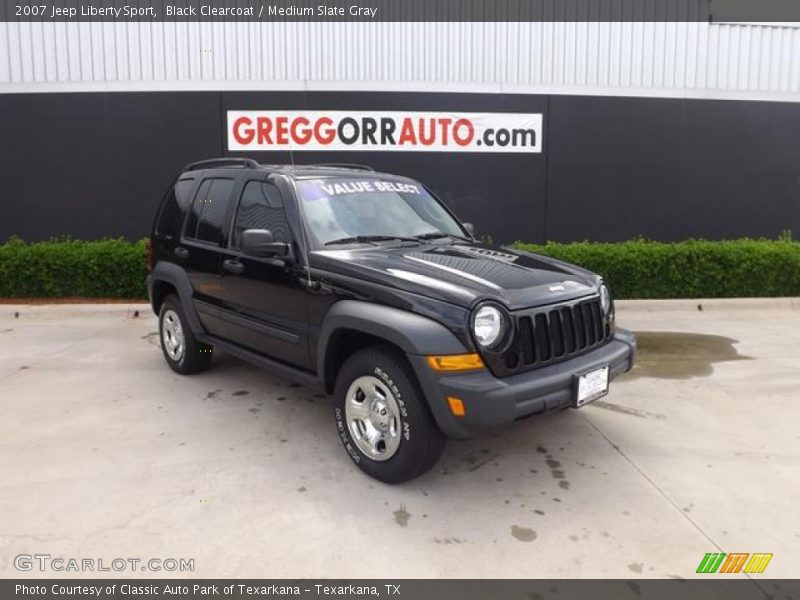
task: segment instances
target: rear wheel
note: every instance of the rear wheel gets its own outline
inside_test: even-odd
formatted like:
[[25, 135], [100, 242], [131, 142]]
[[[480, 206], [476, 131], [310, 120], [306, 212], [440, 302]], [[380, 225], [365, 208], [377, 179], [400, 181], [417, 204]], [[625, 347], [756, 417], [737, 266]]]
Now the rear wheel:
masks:
[[162, 351], [167, 362], [171, 369], [180, 374], [188, 374], [200, 372], [209, 368], [214, 347], [197, 341], [186, 319], [178, 298], [174, 295], [168, 295], [162, 304], [159, 315], [159, 332]]
[[336, 403], [335, 414], [339, 436], [349, 456], [362, 471], [374, 478], [387, 483], [398, 483], [410, 480], [426, 472], [435, 465], [444, 449], [445, 438], [436, 425], [414, 375], [403, 354], [389, 346], [363, 349], [349, 357], [342, 367], [337, 377], [335, 395]]

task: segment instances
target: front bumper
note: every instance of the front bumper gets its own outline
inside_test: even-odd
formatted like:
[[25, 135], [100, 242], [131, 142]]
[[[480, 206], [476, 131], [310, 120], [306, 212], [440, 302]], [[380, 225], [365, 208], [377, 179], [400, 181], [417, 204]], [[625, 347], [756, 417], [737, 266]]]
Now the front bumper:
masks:
[[[631, 369], [635, 361], [636, 343], [634, 333], [618, 328], [613, 338], [600, 348], [566, 361], [501, 379], [484, 370], [465, 373], [442, 374], [430, 370], [423, 355], [409, 357], [440, 429], [449, 437], [458, 438], [474, 437], [484, 429], [513, 422], [528, 416], [567, 408], [573, 405], [575, 376], [606, 365], [610, 367], [609, 379], [613, 379]], [[455, 396], [462, 400], [466, 409], [464, 417], [456, 417], [449, 411], [447, 396]]]

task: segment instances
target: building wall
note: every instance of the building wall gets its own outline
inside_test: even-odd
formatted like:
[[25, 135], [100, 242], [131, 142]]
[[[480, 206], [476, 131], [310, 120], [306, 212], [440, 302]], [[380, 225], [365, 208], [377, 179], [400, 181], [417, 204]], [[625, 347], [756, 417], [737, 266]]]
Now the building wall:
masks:
[[376, 89], [388, 85], [395, 89], [428, 89], [474, 91], [758, 99], [800, 101], [800, 27], [793, 23], [773, 24], [685, 22], [368, 23], [292, 22], [238, 23], [92, 23], [84, 22], [20, 23], [0, 22], [0, 93], [108, 89]]

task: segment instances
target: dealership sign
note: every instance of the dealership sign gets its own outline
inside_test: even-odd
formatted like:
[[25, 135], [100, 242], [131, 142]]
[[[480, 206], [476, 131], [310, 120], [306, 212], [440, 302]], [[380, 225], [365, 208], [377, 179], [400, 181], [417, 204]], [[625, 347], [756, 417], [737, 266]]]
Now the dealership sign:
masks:
[[233, 110], [227, 112], [227, 137], [229, 151], [269, 151], [282, 150], [305, 151], [416, 151], [449, 152], [537, 153], [542, 151], [542, 113], [491, 113], [376, 111], [273, 111]]

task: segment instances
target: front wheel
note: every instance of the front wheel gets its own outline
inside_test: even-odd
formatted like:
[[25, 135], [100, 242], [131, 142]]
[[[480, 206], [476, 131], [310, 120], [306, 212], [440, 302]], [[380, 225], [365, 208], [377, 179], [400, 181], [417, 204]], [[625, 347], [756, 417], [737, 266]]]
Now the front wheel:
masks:
[[349, 456], [360, 469], [372, 477], [386, 483], [399, 483], [418, 477], [433, 467], [441, 455], [446, 440], [436, 425], [411, 369], [402, 353], [388, 346], [363, 349], [349, 357], [338, 373], [335, 392], [335, 415], [339, 436]]

